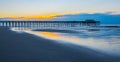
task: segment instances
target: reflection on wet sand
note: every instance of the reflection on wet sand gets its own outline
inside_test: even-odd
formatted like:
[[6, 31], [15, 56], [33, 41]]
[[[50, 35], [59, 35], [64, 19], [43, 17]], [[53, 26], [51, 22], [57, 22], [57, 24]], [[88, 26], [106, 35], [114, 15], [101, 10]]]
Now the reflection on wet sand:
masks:
[[56, 39], [54, 38], [59, 38], [60, 36], [58, 34], [49, 32], [36, 32], [36, 34], [47, 37], [53, 38]]
[[[81, 38], [83, 37], [80, 37], [84, 35], [82, 33], [78, 33], [73, 35], [73, 33], [66, 33], [52, 32], [42, 32], [36, 31], [34, 32], [30, 32], [32, 33], [39, 36], [49, 39], [55, 40], [59, 43], [69, 44], [73, 44], [82, 46], [87, 47], [91, 49], [103, 52], [109, 54], [120, 55], [119, 53], [120, 51], [119, 46], [120, 48], [120, 42], [119, 41], [120, 39], [119, 38], [115, 38], [115, 36], [111, 37], [113, 36], [110, 34], [111, 36], [109, 39], [104, 38], [90, 37], [88, 36], [92, 35], [90, 36], [94, 35], [98, 35], [98, 34], [94, 34], [97, 32], [90, 32], [86, 34], [88, 34], [87, 38]], [[100, 35], [105, 34], [105, 33], [99, 32], [99, 36]], [[107, 32], [109, 33], [111, 32]], [[109, 36], [107, 33], [106, 34], [108, 35]]]
[[[1, 53], [0, 53], [2, 61], [1, 59], [0, 62], [20, 62], [18, 61], [25, 62], [58, 62], [118, 62], [120, 61], [119, 58], [120, 56], [115, 56], [106, 54], [101, 52], [97, 50], [95, 51], [93, 47], [97, 47], [95, 48], [97, 49], [101, 48], [97, 46], [97, 45], [106, 47], [105, 49], [107, 49], [107, 41], [105, 44], [102, 44], [102, 40], [91, 38], [82, 38], [79, 36], [77, 36], [81, 33], [74, 34], [72, 33], [68, 33], [50, 32], [38, 32], [28, 31], [28, 33], [22, 32], [21, 33], [12, 31], [7, 29], [1, 29], [0, 32], [0, 49]], [[56, 43], [58, 42], [64, 42], [62, 43]], [[86, 46], [90, 47], [88, 48], [84, 47]], [[35, 36], [35, 35], [39, 35], [40, 36]], [[87, 34], [89, 34], [88, 32]], [[115, 44], [114, 42], [113, 44]], [[100, 43], [97, 43], [98, 42]], [[81, 46], [82, 45], [84, 46]], [[117, 46], [116, 47], [117, 49]]]
[[32, 33], [37, 35], [40, 36], [51, 39], [55, 40], [59, 40], [70, 41], [75, 41], [79, 39], [77, 36], [66, 36], [62, 35], [63, 33], [50, 32], [32, 32]]

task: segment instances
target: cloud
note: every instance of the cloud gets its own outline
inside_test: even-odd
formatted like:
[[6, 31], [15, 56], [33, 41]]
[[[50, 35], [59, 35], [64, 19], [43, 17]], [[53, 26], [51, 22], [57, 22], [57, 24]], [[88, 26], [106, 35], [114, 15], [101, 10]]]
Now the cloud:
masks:
[[63, 15], [49, 20], [54, 21], [83, 21], [87, 19], [93, 19], [99, 21], [101, 21], [102, 24], [120, 24], [120, 14], [113, 14], [113, 12], [108, 12], [104, 13], [98, 13], [90, 14], [86, 13], [80, 14], [75, 14]]
[[[78, 14], [69, 14], [56, 16], [52, 18], [48, 19], [37, 19], [38, 20], [51, 21], [83, 21], [87, 19], [93, 19], [97, 21], [101, 21], [102, 24], [120, 24], [120, 14], [116, 14], [113, 12], [108, 12], [104, 13], [98, 13], [90, 14], [86, 13]], [[21, 20], [25, 18], [23, 17], [19, 17], [17, 18], [0, 18], [1, 21], [11, 20]], [[29, 20], [36, 20], [36, 19], [31, 17], [32, 18], [26, 19]], [[20, 18], [21, 19], [19, 19], [19, 18]]]

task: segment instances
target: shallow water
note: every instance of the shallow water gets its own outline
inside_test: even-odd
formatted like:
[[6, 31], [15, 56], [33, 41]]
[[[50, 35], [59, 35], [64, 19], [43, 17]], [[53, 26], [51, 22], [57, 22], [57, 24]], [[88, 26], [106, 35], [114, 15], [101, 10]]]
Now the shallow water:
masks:
[[107, 54], [120, 56], [120, 52], [119, 54], [120, 50], [120, 31], [116, 29], [115, 31], [115, 29], [113, 30], [109, 29], [107, 30], [91, 31], [86, 30], [82, 30], [77, 33], [68, 33], [52, 32], [48, 32], [32, 31], [26, 31], [28, 32], [41, 37], [49, 39], [56, 40], [56, 42], [64, 44], [72, 44], [80, 46], [82, 46], [98, 51], [102, 52]]

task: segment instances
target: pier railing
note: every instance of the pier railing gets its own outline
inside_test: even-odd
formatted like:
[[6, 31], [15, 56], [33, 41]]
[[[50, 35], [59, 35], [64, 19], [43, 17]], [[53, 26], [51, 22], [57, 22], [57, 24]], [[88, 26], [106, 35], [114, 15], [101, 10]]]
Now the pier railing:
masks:
[[54, 29], [63, 28], [61, 29], [68, 28], [78, 27], [85, 26], [97, 26], [101, 23], [98, 21], [92, 21], [94, 22], [88, 21], [0, 21], [0, 27], [4, 27], [13, 28], [24, 29], [28, 29], [32, 30], [37, 29]]

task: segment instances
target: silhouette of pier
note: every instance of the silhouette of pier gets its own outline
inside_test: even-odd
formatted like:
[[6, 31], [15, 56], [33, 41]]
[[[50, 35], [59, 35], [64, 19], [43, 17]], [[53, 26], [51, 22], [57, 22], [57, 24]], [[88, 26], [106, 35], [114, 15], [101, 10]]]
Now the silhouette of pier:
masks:
[[0, 27], [5, 27], [12, 28], [25, 29], [33, 30], [36, 29], [54, 29], [63, 28], [61, 29], [68, 28], [76, 27], [87, 26], [97, 26], [101, 23], [98, 21], [91, 20], [88, 20], [84, 21], [0, 21]]

